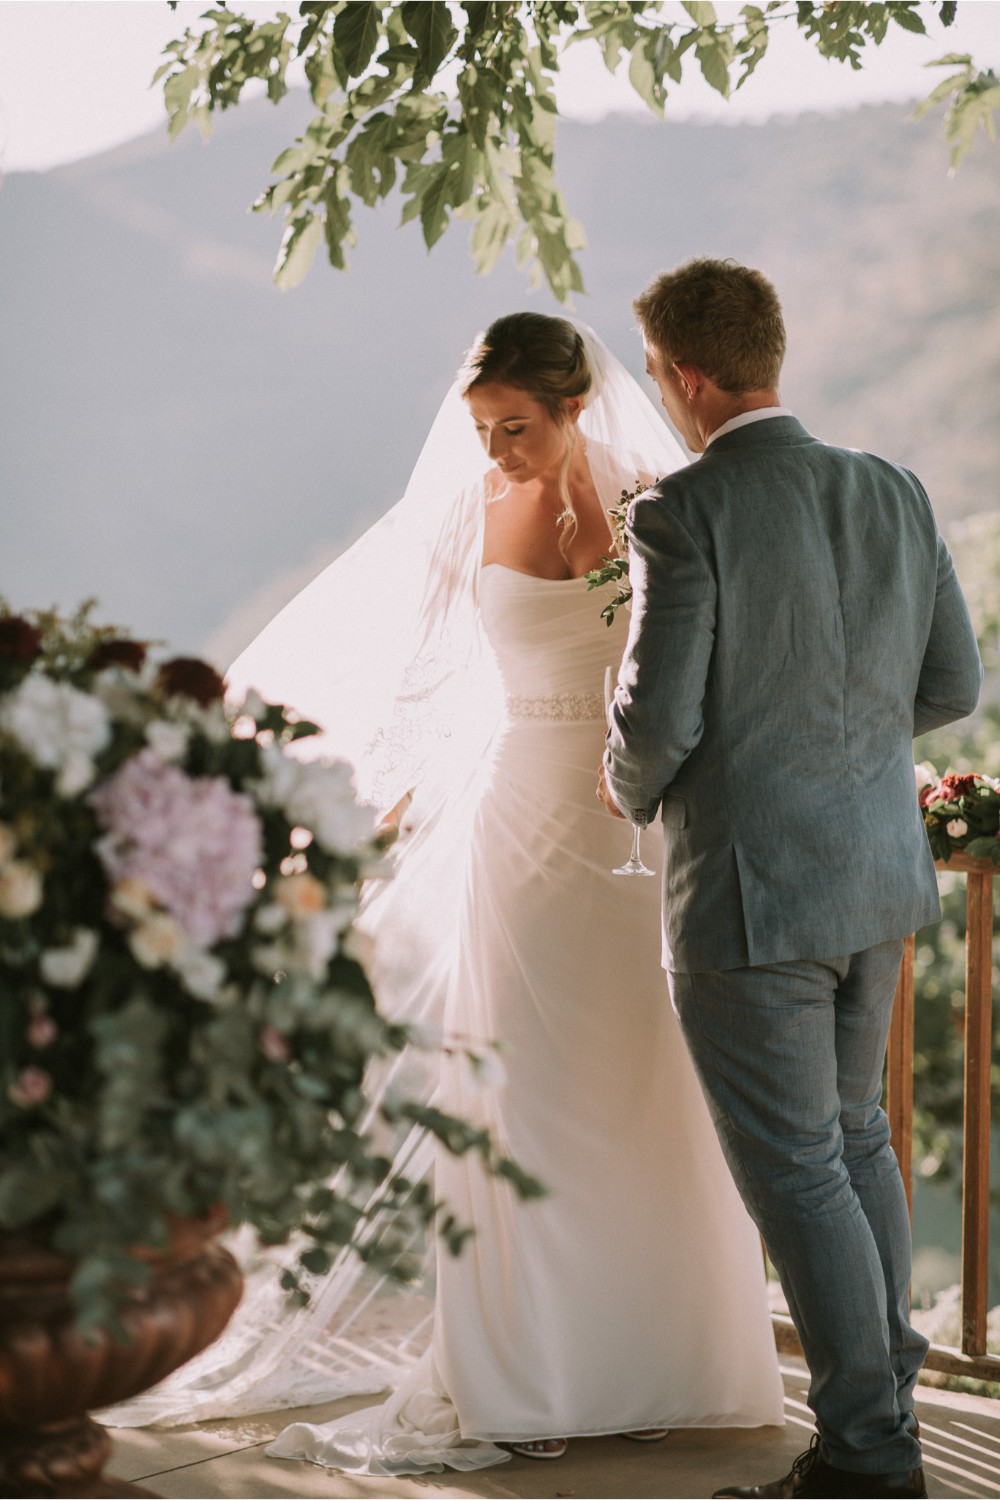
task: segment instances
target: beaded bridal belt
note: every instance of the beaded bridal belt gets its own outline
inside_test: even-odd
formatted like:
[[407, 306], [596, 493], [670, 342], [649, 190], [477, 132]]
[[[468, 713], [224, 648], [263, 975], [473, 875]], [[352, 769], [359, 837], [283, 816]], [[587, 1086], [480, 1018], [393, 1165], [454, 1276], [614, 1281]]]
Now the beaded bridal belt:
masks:
[[548, 696], [508, 696], [506, 700], [507, 714], [514, 719], [562, 720], [584, 721], [603, 718], [605, 712], [603, 696], [596, 692], [564, 692]]

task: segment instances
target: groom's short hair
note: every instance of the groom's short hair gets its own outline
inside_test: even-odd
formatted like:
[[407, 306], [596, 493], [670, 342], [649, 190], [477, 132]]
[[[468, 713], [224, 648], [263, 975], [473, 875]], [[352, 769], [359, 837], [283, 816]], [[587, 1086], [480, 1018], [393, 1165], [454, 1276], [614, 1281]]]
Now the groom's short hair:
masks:
[[729, 260], [703, 258], [691, 260], [672, 271], [661, 273], [632, 304], [646, 342], [657, 351], [666, 370], [675, 362], [695, 365], [726, 393], [776, 388], [785, 351], [785, 332], [780, 303], [772, 285], [761, 272]]

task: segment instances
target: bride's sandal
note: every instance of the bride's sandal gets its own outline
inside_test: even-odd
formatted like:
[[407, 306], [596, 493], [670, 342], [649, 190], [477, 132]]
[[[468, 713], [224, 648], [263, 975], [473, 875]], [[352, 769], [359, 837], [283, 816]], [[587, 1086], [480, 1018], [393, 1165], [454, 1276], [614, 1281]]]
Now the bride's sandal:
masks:
[[661, 1428], [622, 1432], [622, 1437], [635, 1442], [646, 1443], [651, 1443], [660, 1441], [670, 1434], [671, 1429]]
[[548, 1461], [562, 1458], [566, 1453], [568, 1446], [567, 1440], [561, 1438], [557, 1439], [535, 1440], [516, 1443], [512, 1442], [500, 1443], [496, 1446], [504, 1448], [514, 1454], [531, 1459]]

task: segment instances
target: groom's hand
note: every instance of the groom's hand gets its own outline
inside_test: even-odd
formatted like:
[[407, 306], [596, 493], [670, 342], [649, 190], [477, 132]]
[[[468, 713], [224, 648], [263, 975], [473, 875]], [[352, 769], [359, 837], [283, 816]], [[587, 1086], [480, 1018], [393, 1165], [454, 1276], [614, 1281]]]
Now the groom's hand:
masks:
[[621, 819], [625, 819], [625, 815], [618, 806], [612, 797], [608, 786], [603, 762], [598, 773], [597, 796], [609, 812], [614, 816]]

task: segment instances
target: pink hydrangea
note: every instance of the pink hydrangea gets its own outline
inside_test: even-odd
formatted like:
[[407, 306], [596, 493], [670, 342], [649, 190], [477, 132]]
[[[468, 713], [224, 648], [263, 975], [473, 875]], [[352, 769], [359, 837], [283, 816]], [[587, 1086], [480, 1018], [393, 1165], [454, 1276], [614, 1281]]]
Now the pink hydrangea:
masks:
[[147, 747], [134, 756], [89, 798], [106, 833], [96, 846], [110, 880], [135, 879], [143, 883], [159, 906], [177, 920], [191, 944], [205, 949], [241, 930], [243, 914], [256, 895], [251, 879], [262, 860], [261, 829], [251, 798], [233, 790], [225, 778], [191, 778]]

